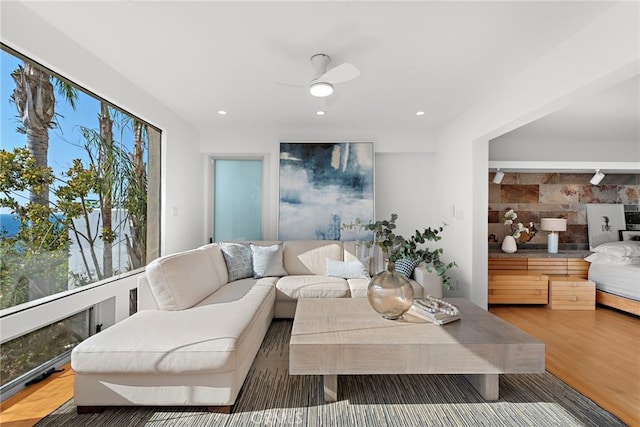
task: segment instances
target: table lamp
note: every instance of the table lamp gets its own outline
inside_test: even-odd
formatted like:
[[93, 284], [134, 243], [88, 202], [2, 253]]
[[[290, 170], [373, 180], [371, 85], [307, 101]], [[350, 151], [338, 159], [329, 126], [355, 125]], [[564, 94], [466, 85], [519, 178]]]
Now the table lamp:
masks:
[[548, 235], [548, 253], [558, 253], [558, 235], [556, 232], [562, 231], [566, 231], [566, 219], [558, 218], [542, 218], [541, 221], [541, 229], [544, 231], [551, 231]]

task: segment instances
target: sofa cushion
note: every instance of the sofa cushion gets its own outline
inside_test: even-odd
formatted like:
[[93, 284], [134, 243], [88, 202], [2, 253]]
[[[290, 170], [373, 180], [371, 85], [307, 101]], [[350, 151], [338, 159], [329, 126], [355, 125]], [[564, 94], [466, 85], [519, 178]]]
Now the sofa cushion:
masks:
[[257, 279], [251, 278], [247, 278], [227, 283], [212, 294], [196, 305], [195, 307], [213, 304], [236, 301], [242, 298], [255, 286], [269, 286], [275, 288], [275, 285], [278, 279], [277, 277], [267, 277]]
[[355, 278], [357, 279], [347, 279], [351, 297], [354, 298], [367, 298], [367, 291], [370, 280], [365, 279], [361, 279]]
[[326, 271], [326, 260], [331, 259], [341, 261], [343, 260], [343, 251], [342, 242], [337, 241], [315, 240], [285, 241], [283, 244], [283, 251], [284, 267], [290, 275], [324, 275]]
[[327, 258], [326, 276], [339, 277], [346, 279], [359, 278], [366, 279], [370, 279], [369, 270], [369, 260], [368, 258], [363, 261], [358, 260], [350, 261], [338, 261]]
[[283, 301], [292, 301], [301, 298], [338, 298], [349, 297], [350, 293], [346, 279], [316, 275], [292, 275], [280, 278], [276, 284], [276, 299]]
[[258, 246], [251, 244], [250, 247], [252, 252], [253, 274], [254, 278], [271, 277], [277, 277], [286, 276], [287, 272], [283, 266], [282, 244], [278, 244], [270, 246]]
[[209, 257], [211, 261], [221, 283], [225, 284], [229, 281], [225, 262], [224, 257], [219, 244], [215, 243], [211, 243], [200, 247], [199, 249], [205, 252]]
[[252, 277], [253, 273], [252, 260], [252, 251], [248, 244], [237, 243], [221, 242], [220, 245], [224, 258], [228, 275], [228, 281], [231, 282], [242, 279]]
[[147, 279], [152, 293], [157, 302], [158, 306], [161, 310], [183, 310], [193, 306], [217, 290], [224, 284], [219, 276], [208, 252], [204, 250], [194, 249], [154, 260], [146, 266]]
[[160, 374], [169, 373], [182, 374], [212, 372], [227, 372], [236, 369], [245, 356], [240, 350], [246, 340], [263, 339], [254, 335], [253, 324], [265, 308], [274, 304], [274, 287], [265, 285], [256, 285], [239, 301], [202, 306], [180, 311], [141, 311], [80, 343], [72, 352], [72, 368], [79, 373], [113, 373]]

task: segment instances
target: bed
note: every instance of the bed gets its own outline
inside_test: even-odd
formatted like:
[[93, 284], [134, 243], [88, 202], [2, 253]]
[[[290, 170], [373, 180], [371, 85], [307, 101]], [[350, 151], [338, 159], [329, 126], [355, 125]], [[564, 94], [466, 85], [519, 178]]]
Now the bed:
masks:
[[610, 242], [594, 248], [594, 253], [584, 259], [590, 262], [588, 278], [596, 284], [596, 303], [611, 307], [640, 316], [640, 242]]
[[608, 306], [640, 316], [640, 230], [640, 225], [637, 220], [640, 215], [634, 205], [626, 207], [621, 204], [586, 204], [589, 247], [594, 253], [584, 259], [590, 263], [588, 278], [596, 284], [596, 302], [602, 305]]

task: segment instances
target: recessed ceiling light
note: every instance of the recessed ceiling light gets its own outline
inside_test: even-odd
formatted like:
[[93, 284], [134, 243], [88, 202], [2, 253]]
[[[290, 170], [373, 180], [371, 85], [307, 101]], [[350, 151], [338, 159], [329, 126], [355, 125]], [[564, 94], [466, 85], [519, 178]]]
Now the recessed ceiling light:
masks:
[[325, 112], [320, 110], [316, 112], [316, 115], [321, 116], [325, 115]]
[[416, 114], [417, 116], [421, 116], [425, 115], [425, 112], [423, 111], [417, 111]]
[[220, 115], [227, 115], [227, 112], [223, 110], [219, 110], [216, 112]]

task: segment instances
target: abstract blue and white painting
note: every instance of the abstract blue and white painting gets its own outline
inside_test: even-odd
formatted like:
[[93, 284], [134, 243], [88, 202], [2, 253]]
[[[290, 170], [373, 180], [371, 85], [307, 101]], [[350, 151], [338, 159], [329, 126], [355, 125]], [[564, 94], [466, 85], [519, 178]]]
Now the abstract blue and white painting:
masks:
[[280, 142], [279, 219], [278, 239], [286, 240], [371, 240], [373, 234], [361, 229], [342, 230], [342, 225], [353, 223], [358, 218], [364, 225], [374, 220], [374, 155], [373, 142]]

